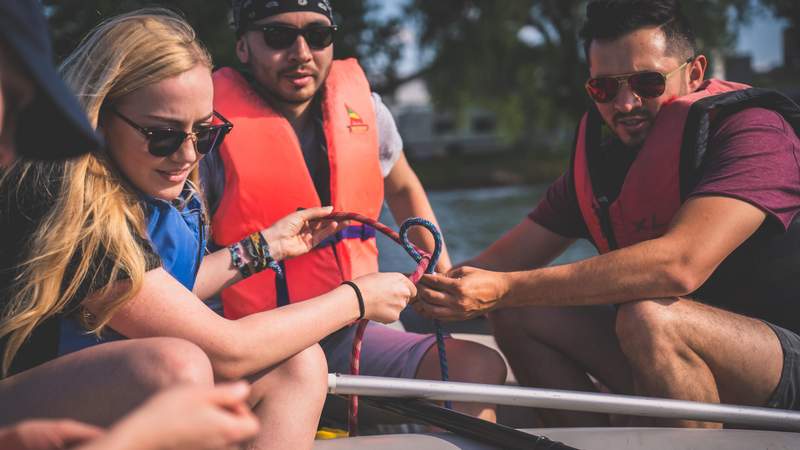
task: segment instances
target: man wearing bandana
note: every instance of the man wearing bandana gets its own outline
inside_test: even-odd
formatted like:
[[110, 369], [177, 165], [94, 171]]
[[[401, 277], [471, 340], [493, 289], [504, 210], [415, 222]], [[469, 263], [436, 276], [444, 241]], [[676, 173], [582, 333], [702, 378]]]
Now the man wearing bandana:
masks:
[[[215, 108], [235, 125], [219, 152], [203, 159], [202, 171], [212, 216], [213, 239], [217, 245], [228, 245], [299, 208], [333, 204], [335, 210], [356, 212], [377, 220], [384, 198], [398, 223], [416, 215], [436, 222], [424, 190], [402, 153], [402, 143], [392, 116], [378, 95], [372, 93], [362, 69], [354, 59], [333, 61], [333, 39], [337, 29], [330, 3], [325, 0], [233, 0], [232, 7], [237, 40], [235, 53], [247, 70], [221, 69], [214, 74]], [[283, 278], [265, 270], [223, 291], [222, 300], [225, 317], [234, 318], [304, 300], [328, 292], [347, 280], [379, 270], [374, 228], [352, 224], [308, 254], [282, 263]], [[364, 335], [360, 372], [364, 375], [430, 379], [441, 377], [434, 336], [398, 331], [372, 322]], [[446, 338], [451, 380], [499, 384], [505, 380], [505, 365], [497, 352], [478, 344]], [[332, 334], [321, 342], [327, 357], [330, 372], [349, 373], [350, 356], [355, 327], [351, 326]], [[463, 411], [490, 420], [496, 419], [493, 405], [455, 405]], [[423, 232], [411, 237], [424, 249], [433, 250], [433, 239]], [[447, 271], [451, 265], [445, 251], [437, 269]]]

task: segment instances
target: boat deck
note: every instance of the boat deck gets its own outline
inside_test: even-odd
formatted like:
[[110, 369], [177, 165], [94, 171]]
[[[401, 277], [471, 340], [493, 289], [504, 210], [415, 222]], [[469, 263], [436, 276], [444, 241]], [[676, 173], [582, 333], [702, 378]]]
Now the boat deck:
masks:
[[[525, 430], [531, 433], [544, 436], [582, 450], [775, 450], [800, 450], [800, 434], [796, 433], [747, 430], [713, 430], [691, 429], [647, 428], [545, 428]], [[434, 433], [432, 434], [402, 434], [358, 437], [315, 442], [314, 450], [369, 449], [394, 450], [488, 450], [498, 448], [485, 445], [448, 433]]]

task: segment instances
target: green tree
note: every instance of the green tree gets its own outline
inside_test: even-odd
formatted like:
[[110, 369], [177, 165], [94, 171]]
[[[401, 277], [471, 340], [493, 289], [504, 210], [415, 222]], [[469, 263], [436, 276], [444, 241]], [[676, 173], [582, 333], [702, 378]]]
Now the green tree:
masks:
[[[180, 12], [195, 29], [200, 39], [208, 48], [218, 66], [238, 64], [234, 49], [235, 38], [230, 26], [229, 2], [225, 0], [204, 1], [186, 0], [43, 0], [48, 16], [54, 43], [54, 49], [58, 59], [62, 59], [77, 46], [81, 38], [100, 22], [113, 16], [140, 8], [156, 6], [168, 8]], [[336, 58], [357, 57], [362, 62], [371, 78], [376, 80], [379, 90], [382, 83], [396, 78], [396, 64], [401, 51], [401, 43], [393, 37], [397, 35], [398, 19], [386, 20], [380, 19], [375, 13], [380, 4], [375, 0], [335, 0], [334, 8], [340, 29], [335, 45]]]
[[796, 0], [760, 0], [760, 3], [764, 6], [768, 8], [777, 16], [788, 20], [791, 26], [800, 27], [800, 2]]
[[[542, 130], [560, 129], [568, 137], [576, 119], [584, 111], [587, 101], [582, 87], [587, 75], [587, 68], [578, 32], [584, 20], [586, 0], [517, 0], [513, 2], [499, 2], [495, 0], [411, 0], [405, 14], [414, 19], [420, 46], [424, 54], [432, 55], [429, 65], [423, 72], [437, 106], [460, 111], [476, 106], [496, 111], [507, 136], [514, 138], [540, 134]], [[697, 32], [701, 47], [705, 50], [723, 50], [732, 46], [736, 25], [748, 16], [750, 0], [685, 0], [683, 4]]]

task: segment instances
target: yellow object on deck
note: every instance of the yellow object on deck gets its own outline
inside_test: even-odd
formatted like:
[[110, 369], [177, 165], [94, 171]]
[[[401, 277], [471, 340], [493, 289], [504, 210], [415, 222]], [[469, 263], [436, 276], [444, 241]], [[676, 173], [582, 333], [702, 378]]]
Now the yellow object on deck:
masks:
[[316, 433], [315, 439], [320, 440], [327, 440], [347, 437], [350, 435], [347, 431], [340, 429], [324, 427], [320, 427]]

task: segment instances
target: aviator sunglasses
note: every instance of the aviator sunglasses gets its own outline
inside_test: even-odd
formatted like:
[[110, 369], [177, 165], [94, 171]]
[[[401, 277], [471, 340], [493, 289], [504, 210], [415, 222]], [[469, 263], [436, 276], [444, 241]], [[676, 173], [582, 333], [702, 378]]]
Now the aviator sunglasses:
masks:
[[129, 118], [122, 114], [114, 108], [108, 109], [143, 135], [148, 142], [148, 153], [158, 157], [166, 157], [176, 152], [187, 138], [191, 137], [194, 142], [195, 149], [200, 155], [205, 155], [221, 144], [225, 136], [234, 126], [220, 114], [214, 111], [213, 116], [222, 121], [222, 124], [207, 125], [199, 126], [195, 131], [190, 132], [168, 127], [142, 127]]
[[338, 28], [335, 24], [331, 26], [315, 25], [303, 28], [298, 28], [282, 25], [266, 24], [268, 25], [254, 25], [248, 28], [249, 31], [261, 31], [263, 34], [263, 39], [266, 45], [275, 50], [282, 50], [291, 47], [296, 41], [298, 36], [302, 36], [310, 48], [317, 50], [324, 49], [332, 44], [334, 35]]
[[614, 76], [608, 76], [592, 78], [586, 82], [585, 87], [588, 94], [596, 103], [607, 103], [612, 101], [617, 96], [622, 85], [627, 84], [635, 94], [641, 98], [656, 98], [662, 95], [665, 91], [667, 79], [673, 74], [677, 72], [693, 61], [694, 57], [687, 59], [684, 63], [674, 70], [667, 73], [662, 73], [655, 71], [645, 71]]

